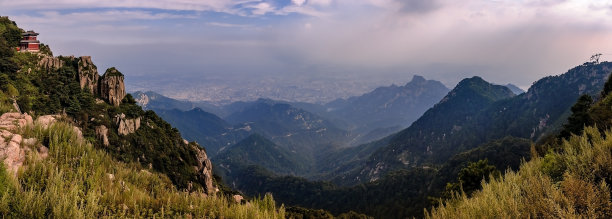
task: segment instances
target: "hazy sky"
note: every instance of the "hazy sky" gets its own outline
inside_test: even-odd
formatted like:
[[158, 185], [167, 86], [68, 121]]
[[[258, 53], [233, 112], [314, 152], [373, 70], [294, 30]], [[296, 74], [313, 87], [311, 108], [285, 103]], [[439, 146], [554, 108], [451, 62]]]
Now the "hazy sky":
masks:
[[87, 0], [0, 0], [0, 14], [9, 16], [23, 28], [36, 30], [44, 43], [50, 44], [56, 55], [91, 55], [100, 68], [115, 66], [128, 75], [187, 76], [226, 74], [253, 76], [269, 75], [311, 74], [315, 77], [330, 74], [370, 77], [397, 77], [398, 82], [405, 82], [415, 74], [442, 81], [451, 87], [462, 78], [477, 75], [496, 83], [513, 83], [525, 88], [543, 76], [562, 73], [572, 67], [584, 63], [593, 53], [603, 53], [603, 60], [612, 60], [612, 0], [351, 0]]

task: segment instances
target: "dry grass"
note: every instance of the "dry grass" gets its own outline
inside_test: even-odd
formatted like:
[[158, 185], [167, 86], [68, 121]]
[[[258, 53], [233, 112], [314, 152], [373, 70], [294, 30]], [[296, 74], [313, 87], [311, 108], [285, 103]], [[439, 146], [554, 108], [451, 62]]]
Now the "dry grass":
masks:
[[29, 218], [98, 218], [102, 217], [157, 218], [173, 218], [177, 217], [198, 218], [284, 218], [284, 208], [278, 208], [270, 195], [245, 205], [235, 204], [220, 196], [207, 196], [200, 192], [192, 192], [178, 191], [165, 175], [146, 170], [137, 165], [118, 162], [102, 151], [94, 148], [88, 143], [78, 139], [71, 126], [64, 123], [56, 123], [47, 129], [38, 126], [28, 127], [20, 131], [25, 138], [34, 137], [49, 146], [49, 157], [41, 160], [36, 152], [30, 154], [24, 167], [19, 170], [18, 179], [14, 179], [4, 170], [0, 171], [0, 183], [7, 182], [0, 186], [0, 212], [4, 217]]
[[[483, 189], [468, 199], [464, 194], [445, 202], [445, 204], [426, 213], [426, 218], [589, 218], [612, 218], [612, 211], [611, 190], [609, 185], [612, 175], [612, 132], [608, 131], [602, 136], [596, 128], [586, 128], [583, 136], [574, 136], [561, 144], [562, 152], [557, 153], [551, 152], [544, 158], [535, 158], [528, 162], [523, 164], [518, 172], [508, 171], [503, 178], [483, 184]], [[559, 181], [553, 180], [557, 172], [561, 172], [562, 176]]]

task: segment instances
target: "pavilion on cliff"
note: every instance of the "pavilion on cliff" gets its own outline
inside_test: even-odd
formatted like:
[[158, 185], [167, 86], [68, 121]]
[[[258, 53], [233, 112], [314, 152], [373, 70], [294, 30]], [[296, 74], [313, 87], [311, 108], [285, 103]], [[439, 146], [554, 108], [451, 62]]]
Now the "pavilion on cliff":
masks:
[[39, 52], [40, 50], [40, 42], [37, 38], [38, 33], [37, 33], [32, 30], [22, 33], [23, 38], [20, 42], [20, 44], [19, 51], [26, 52]]

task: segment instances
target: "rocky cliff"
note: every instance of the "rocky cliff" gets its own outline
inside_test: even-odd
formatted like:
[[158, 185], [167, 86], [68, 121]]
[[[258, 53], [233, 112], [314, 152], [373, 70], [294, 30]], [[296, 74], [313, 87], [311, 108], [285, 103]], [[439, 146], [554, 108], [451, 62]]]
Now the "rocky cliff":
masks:
[[217, 189], [213, 184], [212, 164], [210, 160], [207, 156], [206, 151], [195, 143], [191, 143], [192, 148], [197, 152], [196, 157], [198, 166], [195, 167], [200, 181], [203, 182], [203, 186], [206, 193], [210, 195], [216, 193]]
[[119, 106], [122, 100], [126, 95], [124, 82], [124, 78], [123, 74], [113, 67], [106, 70], [100, 81], [100, 96], [111, 104], [115, 106]]
[[81, 89], [87, 88], [94, 96], [98, 93], [98, 87], [99, 75], [96, 66], [92, 62], [90, 56], [83, 56], [78, 59], [78, 71], [79, 81]]
[[38, 64], [41, 68], [48, 71], [51, 70], [55, 70], [60, 68], [64, 65], [64, 61], [60, 60], [58, 57], [46, 56], [41, 59]]
[[115, 121], [118, 126], [118, 133], [121, 135], [127, 135], [135, 132], [139, 129], [140, 125], [141, 118], [139, 117], [130, 119], [126, 118], [126, 115], [122, 113], [122, 114], [116, 116]]

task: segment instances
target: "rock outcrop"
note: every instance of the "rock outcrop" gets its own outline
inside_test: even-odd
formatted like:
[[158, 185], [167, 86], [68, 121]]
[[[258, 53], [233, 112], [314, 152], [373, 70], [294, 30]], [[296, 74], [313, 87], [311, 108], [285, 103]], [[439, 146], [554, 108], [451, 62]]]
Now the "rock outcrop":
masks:
[[39, 61], [38, 65], [43, 69], [48, 70], [46, 71], [52, 70], [56, 70], [60, 68], [64, 65], [64, 61], [60, 60], [58, 57], [46, 56]]
[[127, 119], [125, 114], [121, 113], [123, 114], [118, 115], [115, 117], [115, 121], [118, 126], [118, 133], [121, 135], [127, 135], [135, 132], [139, 129], [140, 125], [141, 118], [140, 117], [131, 119]]
[[[10, 173], [16, 175], [18, 170], [24, 163], [27, 148], [22, 148], [21, 146], [23, 139], [21, 135], [13, 133], [18, 129], [24, 127], [33, 123], [32, 117], [27, 114], [13, 113], [4, 113], [0, 118], [0, 159], [4, 162], [5, 166]], [[28, 140], [29, 143], [32, 140]]]
[[233, 195], [233, 198], [235, 202], [239, 204], [244, 200], [243, 196], [239, 195]]
[[93, 95], [96, 95], [98, 91], [98, 86], [99, 76], [97, 68], [93, 63], [90, 56], [83, 56], [79, 58], [78, 65], [78, 73], [79, 81], [81, 89], [87, 88]]
[[108, 129], [106, 126], [103, 125], [95, 127], [95, 131], [96, 135], [102, 142], [104, 146], [109, 146], [108, 133]]
[[0, 116], [0, 129], [9, 131], [13, 131], [20, 127], [24, 127], [29, 124], [33, 124], [33, 120], [31, 116], [26, 113], [24, 114], [19, 113], [15, 112], [10, 112], [12, 113], [5, 113]]
[[56, 115], [45, 115], [41, 116], [36, 119], [36, 123], [40, 125], [40, 126], [44, 128], [48, 128], [51, 124], [55, 123], [56, 119]]
[[100, 81], [100, 96], [111, 104], [115, 106], [119, 106], [121, 102], [126, 95], [124, 82], [124, 78], [123, 74], [113, 67], [106, 70]]
[[213, 183], [212, 164], [210, 160], [207, 156], [206, 151], [202, 148], [201, 148], [196, 144], [192, 144], [193, 149], [197, 151], [196, 156], [198, 166], [195, 167], [199, 179], [201, 183], [204, 187], [205, 192], [209, 195], [211, 195], [215, 193], [217, 189], [214, 187]]

